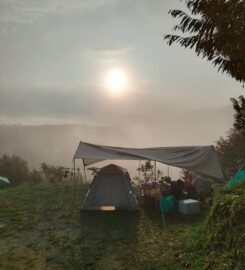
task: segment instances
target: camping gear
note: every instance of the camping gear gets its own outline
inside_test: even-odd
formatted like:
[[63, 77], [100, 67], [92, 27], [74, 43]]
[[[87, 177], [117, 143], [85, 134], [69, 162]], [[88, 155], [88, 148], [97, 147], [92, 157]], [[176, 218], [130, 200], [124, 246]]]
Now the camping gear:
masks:
[[192, 182], [192, 185], [195, 189], [199, 198], [203, 198], [212, 196], [213, 192], [212, 182], [209, 179], [202, 176], [196, 176]]
[[245, 168], [237, 172], [227, 184], [225, 188], [227, 189], [225, 190], [230, 190], [238, 184], [244, 181], [245, 181]]
[[179, 201], [179, 212], [185, 215], [190, 215], [195, 214], [200, 212], [199, 203], [198, 201], [191, 199], [186, 199], [188, 200], [183, 200]]
[[164, 231], [166, 226], [165, 219], [165, 214], [169, 214], [173, 212], [175, 203], [174, 197], [171, 195], [167, 195], [169, 196], [161, 196], [160, 199], [160, 206], [162, 217], [163, 227]]
[[154, 182], [148, 183], [144, 183], [142, 186], [142, 187], [144, 194], [145, 197], [150, 198], [157, 200], [159, 200], [160, 196], [160, 186], [155, 180]]
[[160, 201], [160, 208], [162, 213], [165, 214], [170, 214], [172, 211], [173, 213], [175, 201], [173, 196], [169, 195], [170, 196], [161, 196]]
[[130, 182], [131, 180], [127, 170], [119, 166], [111, 164], [102, 168], [101, 168], [94, 178], [92, 182], [82, 207], [83, 210], [138, 210], [139, 208], [137, 201], [133, 192], [132, 187]]
[[211, 177], [219, 179], [224, 179], [223, 171], [221, 167], [217, 153], [213, 146], [195, 146], [173, 147], [166, 147], [144, 148], [139, 149], [133, 148], [127, 148], [107, 146], [97, 145], [81, 142], [80, 142], [78, 147], [73, 158], [75, 164], [75, 159], [83, 159], [83, 164], [86, 166], [104, 160], [152, 160], [160, 162], [168, 165], [177, 167], [182, 168], [193, 171], [197, 173], [202, 173]]
[[160, 184], [160, 191], [163, 196], [166, 196], [171, 195], [171, 185], [169, 183], [163, 182]]
[[9, 180], [5, 177], [0, 176], [0, 188], [4, 188], [10, 186], [11, 184]]
[[182, 197], [185, 184], [183, 180], [179, 179], [175, 181], [171, 181], [170, 183], [171, 187], [171, 191], [170, 191], [172, 195], [173, 195], [176, 200], [182, 199], [180, 198]]

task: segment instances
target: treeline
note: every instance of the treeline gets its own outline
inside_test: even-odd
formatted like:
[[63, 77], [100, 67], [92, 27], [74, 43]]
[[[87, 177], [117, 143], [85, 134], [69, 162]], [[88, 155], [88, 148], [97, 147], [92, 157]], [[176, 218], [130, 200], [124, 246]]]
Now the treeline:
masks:
[[8, 178], [12, 186], [16, 186], [23, 183], [36, 184], [44, 183], [43, 182], [51, 184], [56, 184], [62, 182], [63, 177], [67, 175], [67, 172], [65, 168], [60, 166], [55, 166], [49, 165], [43, 162], [38, 169], [30, 169], [27, 162], [20, 157], [16, 155], [11, 156], [3, 155], [0, 159], [0, 175]]
[[245, 167], [245, 130], [241, 130], [231, 129], [228, 133], [226, 137], [221, 137], [219, 141], [217, 143], [216, 148], [219, 153], [221, 160], [222, 165], [227, 177], [229, 178], [233, 176], [237, 171]]
[[219, 153], [221, 160], [223, 166], [227, 177], [231, 177], [237, 171], [245, 167], [245, 96], [241, 96], [237, 98], [239, 99], [231, 98], [231, 101], [233, 105], [234, 112], [234, 120], [233, 127], [228, 132], [226, 137], [221, 137], [219, 141], [217, 142], [216, 149]]

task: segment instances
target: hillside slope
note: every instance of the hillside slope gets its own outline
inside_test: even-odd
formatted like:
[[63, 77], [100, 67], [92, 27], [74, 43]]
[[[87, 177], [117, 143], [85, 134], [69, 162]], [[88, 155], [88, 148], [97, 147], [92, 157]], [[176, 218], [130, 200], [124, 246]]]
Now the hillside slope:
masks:
[[226, 270], [235, 269], [240, 270], [244, 269], [245, 261], [245, 183], [239, 185], [229, 192], [222, 191], [215, 200], [210, 212], [203, 227], [194, 233], [192, 241], [187, 253], [189, 260], [192, 265], [193, 269], [205, 269]]

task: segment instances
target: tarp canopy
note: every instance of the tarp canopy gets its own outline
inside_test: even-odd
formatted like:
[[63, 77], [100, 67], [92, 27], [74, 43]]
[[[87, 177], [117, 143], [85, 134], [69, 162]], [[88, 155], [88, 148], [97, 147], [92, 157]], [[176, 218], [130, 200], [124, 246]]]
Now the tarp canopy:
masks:
[[98, 145], [82, 142], [80, 142], [73, 159], [84, 159], [84, 165], [87, 166], [100, 161], [107, 160], [152, 160], [156, 161], [172, 166], [185, 169], [219, 179], [224, 179], [223, 171], [220, 164], [218, 155], [216, 151], [212, 145], [208, 146], [192, 146], [170, 147], [139, 148], [127, 148], [117, 147]]

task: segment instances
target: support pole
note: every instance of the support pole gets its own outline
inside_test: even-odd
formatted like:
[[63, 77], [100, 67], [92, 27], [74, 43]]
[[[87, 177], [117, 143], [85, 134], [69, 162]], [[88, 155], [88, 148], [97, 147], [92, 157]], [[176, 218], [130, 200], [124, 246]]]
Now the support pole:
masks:
[[[138, 185], [140, 182], [140, 178], [141, 174], [139, 169], [139, 180], [138, 183], [139, 181]], [[141, 160], [139, 160], [139, 168], [141, 168]]]
[[75, 168], [76, 170], [75, 165], [75, 159], [73, 159], [73, 171], [74, 169], [73, 174], [73, 196], [75, 199], [76, 187], [76, 181]]
[[157, 207], [157, 175], [156, 171], [157, 173], [156, 164], [156, 159], [154, 162], [154, 174], [155, 188], [155, 203]]
[[85, 184], [87, 184], [86, 171], [85, 169], [84, 158], [82, 159], [83, 161], [83, 166], [84, 174]]
[[157, 178], [157, 172], [156, 163], [156, 159], [154, 162], [154, 179], [156, 182]]

